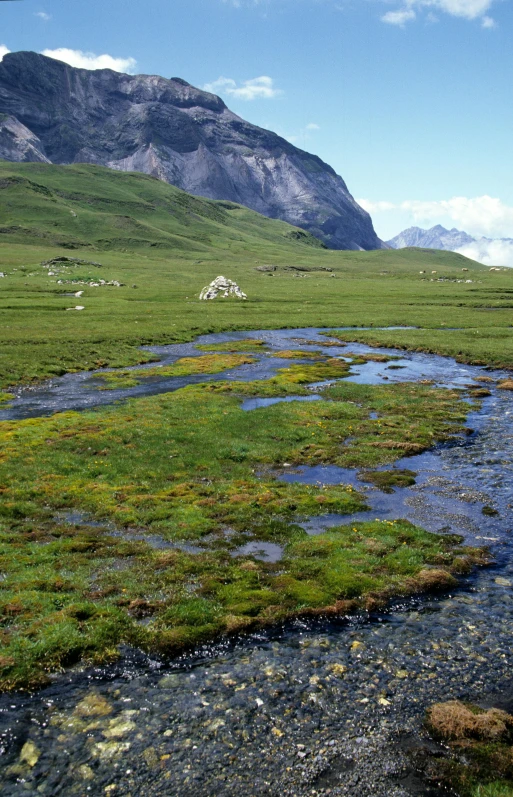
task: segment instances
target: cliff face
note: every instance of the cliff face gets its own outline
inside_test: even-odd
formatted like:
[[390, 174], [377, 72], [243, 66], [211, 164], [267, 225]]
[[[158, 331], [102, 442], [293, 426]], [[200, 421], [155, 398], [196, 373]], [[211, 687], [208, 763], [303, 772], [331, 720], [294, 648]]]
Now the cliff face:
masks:
[[192, 193], [209, 198], [230, 200], [247, 206], [271, 218], [278, 218], [304, 228], [335, 249], [375, 249], [384, 246], [374, 231], [370, 217], [354, 200], [342, 178], [320, 159], [297, 148], [277, 135], [246, 122], [230, 111], [219, 97], [195, 88], [179, 78], [167, 79], [156, 76], [131, 76], [107, 70], [90, 71], [71, 67], [62, 62], [29, 52], [7, 54], [0, 64], [0, 158], [12, 161], [39, 161], [60, 164], [93, 163], [124, 171], [143, 171]]

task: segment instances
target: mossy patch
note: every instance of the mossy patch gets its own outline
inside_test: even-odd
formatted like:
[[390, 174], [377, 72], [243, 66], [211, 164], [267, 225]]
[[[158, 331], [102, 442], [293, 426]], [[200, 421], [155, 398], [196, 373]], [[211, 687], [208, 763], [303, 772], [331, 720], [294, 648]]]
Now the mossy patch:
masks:
[[272, 354], [273, 357], [283, 359], [322, 359], [324, 355], [322, 351], [318, 350], [314, 351], [292, 350], [282, 350]]
[[197, 344], [196, 348], [203, 351], [228, 352], [262, 351], [268, 348], [265, 341], [256, 339], [246, 339], [242, 340], [237, 340], [220, 343], [202, 344]]
[[135, 387], [146, 380], [161, 379], [186, 376], [197, 374], [215, 374], [245, 364], [250, 364], [254, 362], [253, 358], [247, 355], [229, 354], [215, 354], [196, 357], [188, 357], [182, 358], [170, 365], [143, 369], [123, 370], [108, 372], [96, 376], [102, 381], [101, 390], [110, 390]]
[[[457, 432], [466, 414], [458, 394], [421, 385], [364, 386], [341, 381], [323, 391], [327, 401], [279, 403], [251, 413], [240, 410], [241, 396], [298, 393], [308, 382], [346, 375], [348, 364], [335, 359], [319, 363], [293, 364], [265, 382], [200, 384], [173, 392], [90, 411], [0, 424], [0, 483], [0, 573], [0, 621], [2, 644], [0, 687], [10, 688], [43, 682], [47, 673], [76, 661], [110, 661], [121, 642], [170, 654], [222, 633], [231, 633], [307, 612], [346, 611], [354, 604], [374, 608], [394, 595], [454, 586], [454, 575], [486, 560], [481, 553], [459, 548], [459, 539], [430, 534], [403, 521], [347, 525], [309, 538], [297, 521], [326, 513], [352, 514], [365, 508], [364, 498], [349, 485], [324, 486], [281, 482], [269, 475], [286, 462], [293, 465], [331, 463], [367, 468], [393, 461], [406, 450], [426, 447]], [[275, 542], [285, 549], [278, 563], [231, 554], [250, 541]], [[83, 514], [79, 526], [56, 519], [70, 509]], [[100, 526], [87, 526], [87, 517], [95, 518]], [[368, 419], [370, 411], [379, 412], [379, 420]]]
[[393, 470], [373, 471], [364, 471], [359, 474], [359, 479], [364, 482], [368, 482], [373, 484], [386, 493], [394, 493], [394, 487], [406, 487], [414, 485], [417, 474], [413, 471], [406, 469], [391, 469]]

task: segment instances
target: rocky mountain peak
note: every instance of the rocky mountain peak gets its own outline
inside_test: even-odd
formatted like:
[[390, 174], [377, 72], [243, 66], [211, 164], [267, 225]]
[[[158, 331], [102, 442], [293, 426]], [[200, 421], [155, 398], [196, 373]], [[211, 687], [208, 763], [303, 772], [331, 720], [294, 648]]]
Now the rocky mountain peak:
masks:
[[276, 134], [248, 123], [229, 110], [221, 98], [193, 86], [180, 78], [168, 79], [153, 75], [126, 75], [106, 69], [93, 71], [74, 68], [60, 61], [30, 52], [7, 54], [0, 64], [0, 158], [16, 161], [38, 160], [60, 164], [94, 163], [125, 171], [141, 171], [155, 176], [196, 195], [237, 202], [272, 218], [278, 218], [306, 229], [334, 249], [372, 249], [384, 246], [375, 234], [370, 217], [355, 201], [342, 178], [319, 158], [297, 148]]

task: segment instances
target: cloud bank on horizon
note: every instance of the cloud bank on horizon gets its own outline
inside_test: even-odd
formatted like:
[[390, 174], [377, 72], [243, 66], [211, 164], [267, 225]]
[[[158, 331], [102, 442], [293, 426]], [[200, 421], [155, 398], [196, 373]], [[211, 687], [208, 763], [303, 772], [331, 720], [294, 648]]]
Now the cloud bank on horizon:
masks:
[[501, 240], [492, 240], [482, 239], [466, 245], [455, 251], [461, 254], [485, 265], [492, 266], [504, 266], [513, 268], [513, 243]]
[[476, 198], [454, 197], [448, 200], [423, 201], [419, 200], [408, 200], [397, 203], [385, 201], [374, 201], [363, 198], [357, 200], [361, 206], [371, 214], [379, 214], [397, 211], [403, 211], [409, 214], [415, 223], [442, 223], [441, 219], [447, 219], [471, 235], [482, 236], [513, 237], [513, 207], [507, 205], [497, 198], [484, 195]]
[[411, 223], [423, 227], [435, 224], [452, 225], [479, 239], [474, 242], [466, 245], [455, 251], [486, 265], [513, 267], [513, 243], [509, 240], [500, 240], [513, 237], [513, 207], [508, 206], [499, 199], [485, 195], [476, 198], [454, 197], [448, 200], [429, 201], [409, 200], [397, 203], [362, 199], [357, 200], [362, 207], [372, 215], [375, 223], [388, 213], [404, 212]]

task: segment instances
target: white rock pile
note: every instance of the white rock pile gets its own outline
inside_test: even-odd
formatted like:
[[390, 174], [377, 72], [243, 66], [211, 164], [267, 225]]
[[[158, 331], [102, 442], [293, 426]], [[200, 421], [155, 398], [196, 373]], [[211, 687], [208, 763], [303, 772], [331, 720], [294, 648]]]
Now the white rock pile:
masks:
[[247, 299], [246, 293], [242, 292], [237, 283], [223, 276], [219, 276], [200, 292], [200, 300], [208, 300], [217, 298], [220, 294], [222, 298], [234, 297], [241, 299]]

